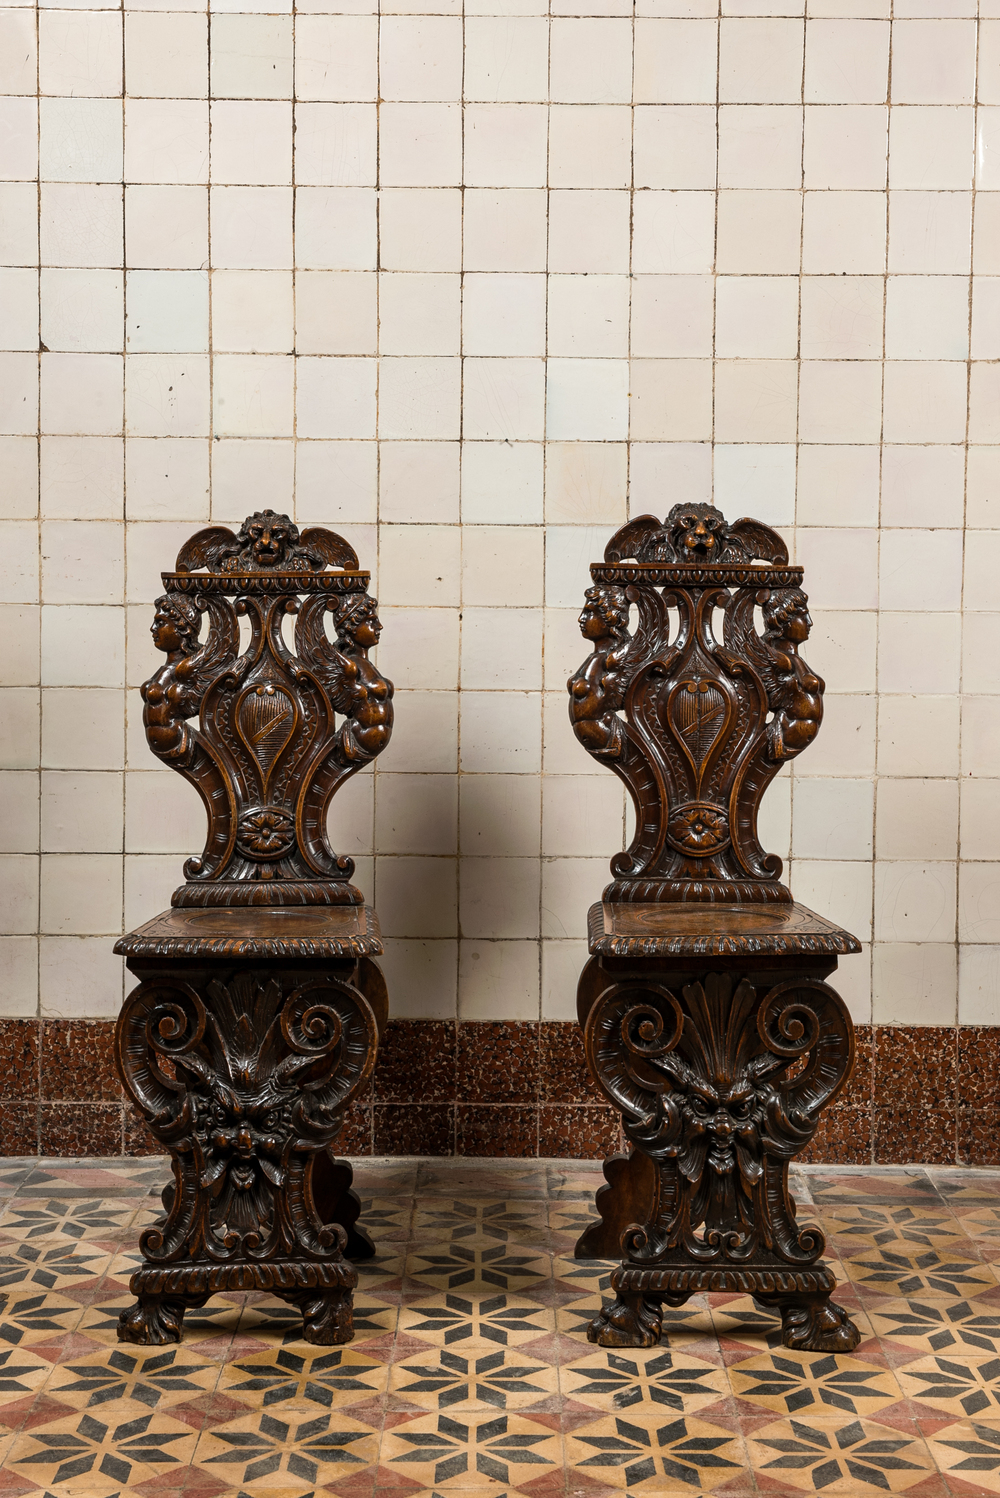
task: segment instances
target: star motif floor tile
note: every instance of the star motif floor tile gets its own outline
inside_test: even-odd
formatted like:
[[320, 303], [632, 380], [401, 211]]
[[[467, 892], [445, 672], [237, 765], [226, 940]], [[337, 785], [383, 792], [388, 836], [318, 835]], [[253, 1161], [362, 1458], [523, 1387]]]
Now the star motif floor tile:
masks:
[[[928, 1439], [928, 1446], [939, 1468], [947, 1477], [969, 1485], [973, 1491], [979, 1490], [989, 1493], [1000, 1493], [1000, 1420], [974, 1419], [954, 1423]], [[966, 1490], [956, 1484], [955, 1491], [961, 1493]]]
[[917, 1356], [921, 1352], [940, 1352], [950, 1357], [983, 1356], [992, 1353], [1000, 1354], [1000, 1305], [992, 1307], [964, 1299], [923, 1301], [919, 1297], [907, 1299], [888, 1299], [880, 1305], [873, 1305], [869, 1313], [872, 1327], [879, 1338], [895, 1347], [905, 1347]]
[[610, 1412], [622, 1412], [643, 1408], [663, 1411], [695, 1412], [727, 1396], [730, 1391], [725, 1369], [707, 1361], [699, 1360], [682, 1348], [660, 1346], [650, 1349], [600, 1349], [562, 1366], [562, 1387], [575, 1398]]
[[160, 1474], [172, 1466], [190, 1461], [198, 1437], [188, 1427], [172, 1419], [135, 1408], [119, 1408], [104, 1412], [106, 1419], [90, 1412], [70, 1416], [26, 1431], [14, 1440], [4, 1465], [22, 1477], [50, 1487], [73, 1484], [79, 1492], [82, 1479], [87, 1478], [87, 1490], [97, 1493], [111, 1492]]
[[[197, 1450], [197, 1463], [236, 1489], [266, 1479], [295, 1479], [310, 1487], [331, 1482], [376, 1460], [379, 1442], [377, 1431], [341, 1411], [310, 1413], [259, 1410], [246, 1417], [202, 1431]], [[282, 1485], [268, 1481], [267, 1487]]]
[[900, 1370], [899, 1380], [907, 1397], [951, 1414], [957, 1419], [990, 1418], [1000, 1420], [1000, 1356], [995, 1355], [988, 1358], [964, 1356], [960, 1359], [955, 1356], [936, 1354], [908, 1364]]
[[225, 1362], [217, 1387], [227, 1394], [281, 1414], [292, 1409], [317, 1412], [354, 1404], [384, 1394], [388, 1383], [389, 1370], [388, 1361], [359, 1349], [357, 1344], [340, 1348], [309, 1347], [298, 1337], [288, 1346], [268, 1347], [265, 1351]]
[[802, 1353], [782, 1346], [779, 1318], [744, 1294], [710, 1293], [663, 1311], [664, 1338], [649, 1349], [600, 1348], [588, 1341], [587, 1328], [610, 1294], [611, 1263], [575, 1259], [575, 1240], [594, 1218], [593, 1194], [604, 1181], [599, 1162], [361, 1161], [355, 1182], [377, 1256], [358, 1264], [354, 1342], [338, 1349], [304, 1344], [297, 1309], [265, 1293], [226, 1293], [187, 1313], [181, 1344], [146, 1349], [117, 1342], [118, 1315], [131, 1301], [127, 1281], [141, 1261], [139, 1234], [158, 1217], [167, 1161], [0, 1162], [0, 1498], [462, 1498], [488, 1494], [506, 1498], [738, 1498], [907, 1492], [914, 1498], [1000, 1498], [1000, 1172], [802, 1169], [791, 1180], [802, 1220], [821, 1225], [842, 1303], [862, 1332], [861, 1345], [850, 1355]]
[[988, 1264], [972, 1258], [960, 1258], [946, 1249], [942, 1251], [931, 1247], [915, 1254], [908, 1244], [906, 1253], [889, 1245], [844, 1261], [843, 1267], [857, 1289], [881, 1294], [928, 1299], [951, 1299], [959, 1296], [974, 1297], [997, 1289], [997, 1280]]
[[556, 1367], [527, 1355], [523, 1349], [498, 1348], [490, 1343], [470, 1343], [458, 1349], [442, 1347], [427, 1349], [426, 1353], [392, 1366], [389, 1388], [424, 1410], [520, 1410], [538, 1403], [559, 1389]]
[[489, 1342], [502, 1347], [513, 1347], [555, 1330], [555, 1312], [552, 1307], [539, 1304], [524, 1296], [500, 1291], [494, 1294], [474, 1295], [450, 1291], [413, 1302], [400, 1311], [400, 1328], [428, 1342], [455, 1348], [469, 1340]]
[[561, 1465], [561, 1439], [540, 1424], [520, 1415], [466, 1411], [447, 1414], [428, 1415], [384, 1432], [381, 1461], [428, 1487], [454, 1489], [474, 1487], [497, 1493], [544, 1473], [558, 1471]]
[[907, 1430], [865, 1419], [828, 1420], [805, 1417], [777, 1421], [751, 1434], [748, 1443], [754, 1471], [762, 1477], [781, 1480], [789, 1490], [830, 1494], [856, 1495], [879, 1492], [905, 1492], [938, 1471], [929, 1450], [915, 1425]]
[[574, 1469], [601, 1479], [614, 1489], [653, 1494], [671, 1490], [672, 1484], [685, 1485], [681, 1490], [711, 1492], [746, 1470], [749, 1464], [743, 1436], [694, 1415], [671, 1415], [657, 1407], [637, 1406], [623, 1414], [598, 1419], [594, 1424], [574, 1431], [566, 1440], [567, 1460]]

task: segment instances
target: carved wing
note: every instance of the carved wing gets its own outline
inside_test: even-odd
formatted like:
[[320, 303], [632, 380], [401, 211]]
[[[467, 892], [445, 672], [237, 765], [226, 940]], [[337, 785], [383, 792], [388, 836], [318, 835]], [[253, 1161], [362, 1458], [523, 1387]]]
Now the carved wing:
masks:
[[346, 540], [337, 534], [323, 528], [315, 527], [302, 532], [296, 551], [302, 550], [310, 552], [319, 557], [325, 566], [342, 569], [353, 570], [358, 568], [359, 561], [356, 553]]
[[[674, 550], [665, 533], [662, 522], [652, 515], [645, 515], [631, 521], [614, 533], [605, 548], [604, 561], [614, 564], [625, 559], [674, 561]], [[655, 557], [647, 554], [654, 547], [657, 553]]]
[[735, 561], [759, 559], [777, 565], [785, 565], [789, 561], [787, 548], [781, 537], [770, 527], [758, 521], [745, 517], [736, 521], [728, 527], [728, 540], [726, 561]]
[[345, 712], [345, 692], [346, 682], [343, 657], [331, 644], [324, 628], [324, 615], [329, 605], [325, 597], [315, 596], [307, 599], [302, 605], [295, 627], [295, 648], [300, 660], [318, 679], [336, 711]]
[[754, 594], [748, 590], [739, 590], [726, 611], [724, 633], [727, 663], [732, 667], [743, 657], [756, 673], [765, 689], [769, 705], [773, 706], [780, 687], [772, 653], [756, 630], [753, 613], [755, 600]]
[[236, 546], [236, 536], [229, 528], [216, 526], [202, 529], [189, 538], [180, 549], [175, 562], [175, 572], [186, 573], [202, 568], [215, 569], [224, 552]]
[[206, 600], [206, 610], [210, 625], [208, 637], [201, 649], [189, 661], [189, 676], [185, 682], [185, 695], [197, 696], [199, 706], [208, 688], [220, 673], [234, 665], [238, 656], [240, 639], [238, 621], [230, 601], [223, 597], [209, 596]]

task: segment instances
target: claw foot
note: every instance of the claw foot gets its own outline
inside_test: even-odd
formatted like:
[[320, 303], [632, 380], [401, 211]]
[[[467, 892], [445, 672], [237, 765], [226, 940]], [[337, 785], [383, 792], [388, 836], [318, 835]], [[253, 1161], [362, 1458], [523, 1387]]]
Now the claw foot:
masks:
[[771, 1306], [780, 1310], [782, 1322], [782, 1342], [787, 1348], [816, 1352], [848, 1353], [854, 1350], [861, 1340], [861, 1332], [850, 1319], [847, 1312], [833, 1301], [824, 1298], [816, 1301], [797, 1301], [793, 1303], [770, 1302]]
[[136, 1303], [122, 1312], [119, 1317], [117, 1332], [118, 1341], [147, 1345], [161, 1345], [180, 1342], [183, 1318], [186, 1307], [182, 1301], [165, 1299], [157, 1296], [140, 1296]]
[[320, 1345], [343, 1345], [354, 1339], [352, 1292], [347, 1288], [336, 1289], [316, 1289], [294, 1297], [290, 1296], [283, 1297], [298, 1305], [303, 1315], [303, 1339], [307, 1342]]
[[587, 1329], [588, 1341], [606, 1347], [651, 1347], [659, 1344], [662, 1328], [662, 1312], [658, 1301], [649, 1299], [641, 1294], [623, 1294], [619, 1290], [615, 1302], [603, 1308]]

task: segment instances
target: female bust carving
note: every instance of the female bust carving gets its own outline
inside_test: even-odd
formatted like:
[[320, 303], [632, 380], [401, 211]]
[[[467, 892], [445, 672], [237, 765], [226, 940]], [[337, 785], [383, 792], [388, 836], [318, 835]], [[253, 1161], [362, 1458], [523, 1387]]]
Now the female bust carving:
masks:
[[186, 735], [182, 720], [198, 711], [198, 702], [190, 696], [200, 645], [201, 610], [184, 595], [162, 595], [155, 603], [155, 617], [150, 631], [156, 648], [166, 653], [166, 663], [140, 688], [144, 704], [143, 720], [148, 744], [155, 753], [165, 755], [183, 748]]
[[367, 760], [381, 752], [391, 733], [393, 713], [391, 702], [393, 687], [368, 660], [367, 651], [377, 645], [383, 627], [377, 616], [377, 601], [366, 594], [354, 594], [345, 598], [333, 618], [342, 677], [334, 704], [347, 718], [340, 731], [339, 742], [345, 761]]
[[808, 638], [812, 624], [806, 594], [797, 588], [773, 591], [762, 606], [764, 626], [763, 640], [770, 652], [773, 680], [769, 685], [769, 699], [774, 715], [767, 729], [772, 758], [778, 760], [790, 759], [806, 748], [816, 736], [822, 720], [824, 683], [798, 654], [799, 646]]
[[590, 753], [608, 758], [621, 755], [624, 731], [617, 713], [622, 704], [627, 680], [622, 669], [632, 641], [628, 626], [630, 604], [624, 587], [615, 584], [590, 586], [585, 592], [586, 601], [578, 622], [583, 637], [593, 643], [593, 653], [568, 682], [570, 697], [570, 716], [577, 738]]

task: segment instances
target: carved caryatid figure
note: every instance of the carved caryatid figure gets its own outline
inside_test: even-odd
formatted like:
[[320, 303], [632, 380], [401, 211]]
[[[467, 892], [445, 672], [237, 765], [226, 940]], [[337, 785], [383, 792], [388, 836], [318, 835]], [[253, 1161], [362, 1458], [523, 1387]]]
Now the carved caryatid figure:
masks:
[[200, 794], [208, 816], [206, 847], [187, 862], [170, 910], [117, 943], [140, 982], [123, 1006], [116, 1033], [118, 1072], [153, 1135], [173, 1156], [174, 1180], [163, 1195], [167, 1216], [140, 1239], [145, 1262], [131, 1280], [137, 1304], [122, 1315], [118, 1335], [128, 1341], [156, 1343], [179, 1339], [184, 1310], [225, 1289], [266, 1289], [302, 1307], [306, 1340], [328, 1344], [350, 1340], [354, 1269], [345, 1257], [373, 1251], [359, 1228], [349, 1166], [329, 1154], [349, 1105], [371, 1076], [387, 1003], [384, 981], [373, 959], [382, 949], [376, 916], [350, 881], [354, 864], [329, 846], [325, 821], [335, 790], [384, 750], [392, 729], [392, 686], [368, 658], [382, 630], [355, 552], [341, 537], [317, 528], [301, 533], [288, 517], [266, 510], [249, 517], [237, 533], [218, 526], [200, 531], [183, 546], [156, 605], [151, 637], [166, 661], [142, 687], [146, 741], [160, 760], [186, 777]]
[[854, 1049], [850, 1017], [826, 978], [841, 954], [859, 950], [856, 939], [796, 903], [780, 880], [781, 862], [757, 841], [757, 816], [763, 794], [784, 763], [809, 747], [822, 722], [824, 685], [799, 654], [811, 627], [800, 567], [790, 566], [782, 538], [765, 525], [745, 518], [730, 525], [714, 506], [675, 505], [664, 522], [645, 515], [616, 532], [592, 575], [579, 625], [593, 652], [569, 682], [571, 726], [582, 745], [623, 780], [635, 806], [635, 831], [629, 847], [611, 860], [613, 879], [589, 917], [590, 958], [579, 983], [579, 1010], [591, 1072], [618, 1110], [634, 1152], [609, 1160], [598, 1204], [602, 1216], [577, 1245], [580, 1257], [624, 1255], [611, 1280], [617, 1298], [592, 1324], [590, 1338], [608, 1346], [650, 1345], [660, 1337], [662, 1303], [679, 1304], [700, 1289], [743, 1291], [781, 1311], [785, 1344], [817, 1350], [850, 1350], [859, 1333], [830, 1298], [834, 1285], [818, 1229], [797, 1227], [787, 1185], [788, 1162], [814, 1137], [821, 1110], [836, 1097], [850, 1074]]
[[812, 742], [822, 722], [824, 683], [798, 654], [799, 645], [807, 639], [811, 626], [807, 596], [799, 588], [772, 592], [761, 607], [765, 629], [762, 639], [766, 651], [758, 669], [768, 691], [768, 700], [774, 715], [767, 729], [772, 758], [779, 761], [794, 757]]
[[584, 637], [593, 643], [594, 651], [569, 684], [571, 719], [580, 742], [595, 756], [610, 758], [618, 756], [623, 748], [623, 726], [618, 714], [624, 698], [625, 680], [620, 669], [626, 660], [631, 640], [628, 626], [630, 605], [625, 588], [594, 586], [586, 590], [586, 603], [578, 621]]

